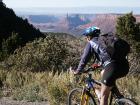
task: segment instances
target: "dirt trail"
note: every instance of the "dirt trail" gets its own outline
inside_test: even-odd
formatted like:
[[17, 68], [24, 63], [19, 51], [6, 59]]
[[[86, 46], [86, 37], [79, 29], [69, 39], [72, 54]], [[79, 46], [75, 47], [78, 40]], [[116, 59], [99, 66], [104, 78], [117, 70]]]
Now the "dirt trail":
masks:
[[48, 102], [33, 102], [21, 101], [17, 101], [10, 99], [12, 98], [6, 97], [4, 97], [0, 99], [0, 105], [49, 105]]

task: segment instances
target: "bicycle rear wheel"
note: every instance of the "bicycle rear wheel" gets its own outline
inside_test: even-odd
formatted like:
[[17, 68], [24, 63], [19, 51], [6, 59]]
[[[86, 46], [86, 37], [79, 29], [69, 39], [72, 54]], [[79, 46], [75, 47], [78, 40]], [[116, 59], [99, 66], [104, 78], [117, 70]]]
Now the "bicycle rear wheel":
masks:
[[87, 95], [85, 92], [82, 96], [82, 88], [77, 88], [73, 89], [69, 94], [68, 99], [68, 105], [97, 105], [92, 95], [88, 92]]
[[122, 99], [118, 99], [115, 103], [115, 105], [139, 105], [132, 100], [127, 98], [120, 98]]

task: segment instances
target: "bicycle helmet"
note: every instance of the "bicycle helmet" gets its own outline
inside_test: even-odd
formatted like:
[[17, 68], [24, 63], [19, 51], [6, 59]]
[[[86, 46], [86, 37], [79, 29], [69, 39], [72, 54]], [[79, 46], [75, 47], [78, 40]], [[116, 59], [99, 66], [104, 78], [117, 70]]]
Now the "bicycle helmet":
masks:
[[100, 33], [100, 28], [93, 26], [91, 27], [90, 27], [84, 30], [86, 31], [82, 34], [85, 36], [87, 36], [98, 37]]

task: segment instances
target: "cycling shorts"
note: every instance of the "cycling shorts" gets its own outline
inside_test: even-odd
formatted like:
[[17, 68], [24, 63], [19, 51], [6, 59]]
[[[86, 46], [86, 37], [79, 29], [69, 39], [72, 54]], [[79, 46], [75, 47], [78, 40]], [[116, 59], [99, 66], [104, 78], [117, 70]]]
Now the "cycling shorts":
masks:
[[126, 59], [121, 61], [114, 60], [106, 66], [105, 66], [104, 70], [105, 69], [104, 73], [102, 77], [101, 82], [107, 86], [112, 87], [110, 86], [114, 86], [117, 79], [123, 77], [127, 75], [129, 71], [129, 64], [127, 60]]

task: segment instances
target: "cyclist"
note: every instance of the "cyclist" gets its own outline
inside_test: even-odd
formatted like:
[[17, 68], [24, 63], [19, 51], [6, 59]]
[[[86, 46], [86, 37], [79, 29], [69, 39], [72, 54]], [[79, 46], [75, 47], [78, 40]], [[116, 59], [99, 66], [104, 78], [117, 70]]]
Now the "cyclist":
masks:
[[115, 84], [116, 79], [126, 76], [129, 70], [129, 64], [126, 58], [124, 57], [119, 58], [119, 60], [116, 58], [111, 58], [109, 54], [107, 52], [106, 48], [105, 48], [102, 46], [100, 46], [98, 39], [101, 33], [100, 30], [100, 28], [92, 26], [86, 29], [84, 34], [82, 34], [86, 37], [87, 43], [87, 44], [85, 48], [82, 56], [77, 69], [75, 71], [74, 69], [74, 74], [79, 74], [84, 68], [88, 62], [91, 58], [93, 54], [95, 54], [97, 59], [101, 62], [98, 66], [100, 66], [104, 69], [101, 72], [101, 78], [102, 76], [101, 82], [100, 99], [100, 105], [106, 105], [108, 104], [108, 100], [109, 94], [111, 89]]

